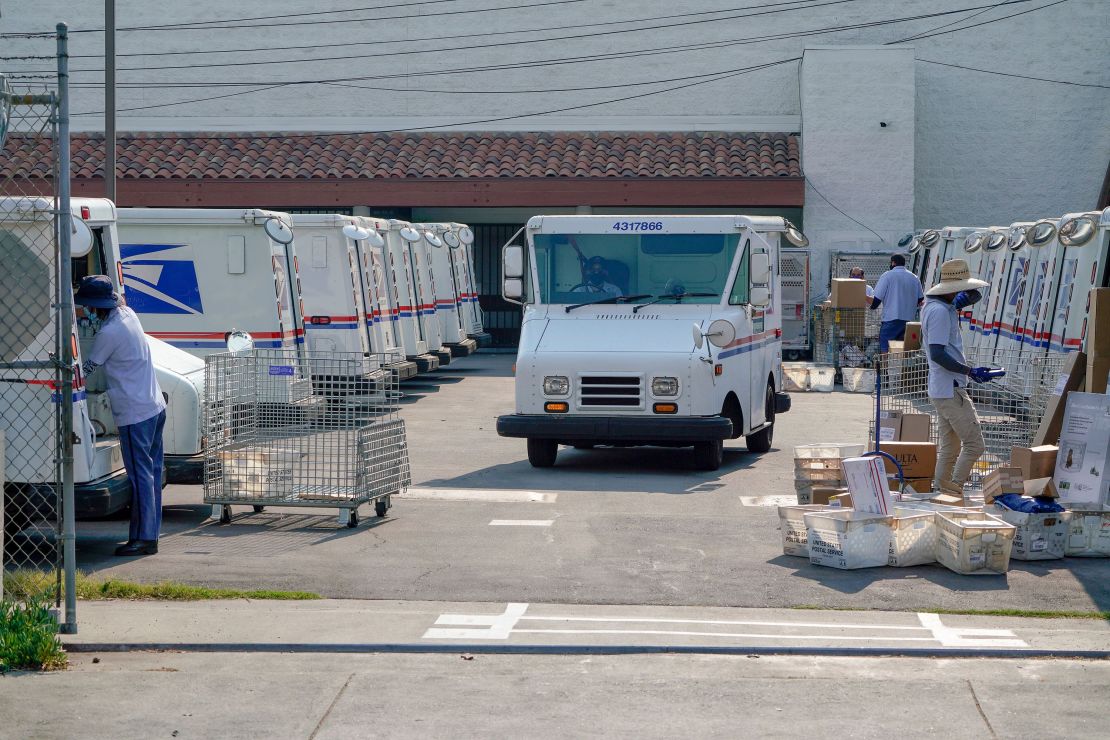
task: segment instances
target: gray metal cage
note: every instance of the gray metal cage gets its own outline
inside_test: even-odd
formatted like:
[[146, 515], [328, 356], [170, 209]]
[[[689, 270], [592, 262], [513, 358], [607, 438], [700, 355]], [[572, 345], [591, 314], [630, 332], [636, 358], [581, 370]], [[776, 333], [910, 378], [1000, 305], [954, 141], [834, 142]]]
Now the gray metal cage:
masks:
[[205, 427], [206, 436], [204, 488], [205, 502], [213, 505], [213, 514], [226, 524], [231, 518], [233, 505], [247, 505], [260, 512], [264, 506], [338, 507], [340, 524], [358, 525], [358, 506], [374, 501], [377, 516], [384, 516], [391, 504], [391, 496], [405, 491], [411, 480], [404, 422], [398, 415], [397, 375], [384, 367], [388, 356], [281, 349], [256, 349], [244, 352], [213, 355], [206, 358]]

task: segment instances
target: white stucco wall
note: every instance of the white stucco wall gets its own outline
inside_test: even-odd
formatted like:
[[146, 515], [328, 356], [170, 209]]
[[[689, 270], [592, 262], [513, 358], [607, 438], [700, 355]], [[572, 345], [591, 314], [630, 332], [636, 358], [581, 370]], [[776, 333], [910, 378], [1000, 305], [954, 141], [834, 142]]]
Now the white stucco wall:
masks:
[[[801, 69], [802, 115], [802, 166], [807, 178], [804, 213], [805, 230], [811, 242], [811, 271], [815, 275], [827, 276], [831, 251], [894, 250], [899, 236], [913, 229], [914, 210], [915, 98], [914, 48], [905, 46], [853, 47], [815, 47], [805, 51]], [[823, 293], [828, 286], [822, 281], [813, 281], [812, 294]]]
[[[825, 103], [806, 104], [798, 63], [620, 102], [603, 102], [698, 81], [639, 86], [632, 83], [697, 75], [801, 56], [805, 47], [879, 45], [942, 27], [945, 32], [1043, 6], [1040, 1], [881, 26], [767, 41], [769, 36], [987, 5], [969, 0], [818, 0], [783, 13], [749, 15], [759, 10], [705, 13], [735, 4], [717, 0], [592, 0], [501, 12], [444, 16], [432, 13], [525, 4], [526, 0], [468, 0], [300, 19], [313, 20], [394, 15], [422, 16], [378, 22], [280, 26], [260, 20], [238, 29], [120, 32], [119, 54], [260, 47], [271, 51], [229, 54], [120, 57], [120, 84], [199, 83], [200, 88], [119, 88], [119, 130], [381, 130], [438, 127], [493, 130], [646, 130], [819, 131], [820, 120], [801, 121], [803, 110], [823, 108]], [[915, 91], [913, 227], [994, 224], [1093, 207], [1110, 157], [1110, 90], [1033, 81], [929, 64], [926, 60], [1057, 80], [1110, 85], [1110, 1], [1071, 0], [1065, 3], [968, 30], [913, 41]], [[119, 26], [271, 15], [345, 8], [360, 5], [349, 0], [264, 0], [171, 2], [118, 1]], [[832, 157], [822, 164], [803, 140], [810, 158], [805, 171], [831, 201], [880, 232], [902, 226], [904, 200], [887, 212], [885, 191], [863, 193], [861, 183], [844, 179]], [[0, 8], [0, 31], [51, 30], [56, 20], [67, 20], [74, 31], [101, 27], [103, 3], [57, 0], [7, 1]], [[98, 32], [73, 34], [75, 123], [78, 128], [100, 129], [103, 106], [102, 79], [101, 69], [102, 37]], [[730, 43], [720, 48], [508, 70], [416, 76], [432, 71], [706, 43]], [[251, 82], [262, 86], [279, 82], [391, 75], [403, 76], [341, 83], [396, 88], [392, 93], [313, 83], [170, 107], [124, 110], [243, 91], [220, 83]], [[874, 238], [850, 223], [844, 230], [819, 221], [813, 224], [839, 242]], [[51, 42], [0, 41], [0, 56], [54, 49]], [[48, 61], [0, 61], [5, 70], [43, 70]], [[645, 31], [546, 41], [542, 38], [650, 27]], [[151, 71], [150, 66], [230, 63], [239, 66]], [[629, 19], [694, 13], [703, 15], [640, 23]], [[523, 116], [591, 102], [604, 104], [578, 110]], [[363, 58], [301, 63], [304, 58], [345, 55]], [[574, 25], [563, 31], [522, 33], [518, 30]], [[605, 89], [561, 93], [560, 88], [601, 86]], [[549, 92], [507, 95], [495, 91], [538, 89]], [[433, 52], [382, 57], [365, 55], [413, 51]], [[885, 132], [889, 141], [906, 133], [904, 128]], [[443, 52], [443, 46], [489, 46]], [[824, 217], [809, 193], [814, 219]], [[248, 61], [277, 61], [281, 64], [244, 65]]]

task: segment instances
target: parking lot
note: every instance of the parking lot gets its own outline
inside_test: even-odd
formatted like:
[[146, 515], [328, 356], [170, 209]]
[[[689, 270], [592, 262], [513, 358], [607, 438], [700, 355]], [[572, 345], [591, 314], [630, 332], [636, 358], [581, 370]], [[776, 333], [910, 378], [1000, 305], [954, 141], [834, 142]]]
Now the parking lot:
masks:
[[825, 441], [864, 441], [872, 408], [867, 394], [794, 394], [792, 412], [779, 417], [773, 451], [761, 456], [749, 454], [741, 441], [726, 443], [724, 467], [713, 474], [693, 470], [690, 450], [657, 448], [561, 450], [556, 468], [537, 471], [527, 464], [523, 441], [497, 437], [495, 417], [513, 409], [512, 355], [479, 353], [406, 385], [402, 413], [408, 426], [414, 488], [381, 520], [365, 509], [358, 529], [341, 528], [330, 511], [272, 509], [260, 514], [237, 508], [232, 524], [222, 526], [208, 520], [200, 486], [169, 486], [160, 554], [138, 559], [113, 558], [111, 549], [126, 537], [126, 521], [78, 522], [78, 566], [87, 572], [142, 581], [171, 580], [216, 586], [306, 589], [330, 598], [455, 602], [729, 607], [817, 607], [926, 611], [947, 609], [1110, 610], [1110, 561], [1100, 560], [1013, 561], [1007, 577], [962, 577], [937, 566], [838, 571], [782, 555], [775, 504], [793, 499], [793, 445]]

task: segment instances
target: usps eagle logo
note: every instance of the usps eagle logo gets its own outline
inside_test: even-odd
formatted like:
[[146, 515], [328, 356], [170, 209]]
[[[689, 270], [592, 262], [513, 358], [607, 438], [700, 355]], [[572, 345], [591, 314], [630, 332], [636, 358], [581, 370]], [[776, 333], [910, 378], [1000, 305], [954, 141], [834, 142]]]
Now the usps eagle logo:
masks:
[[193, 260], [186, 258], [175, 259], [175, 252], [186, 246], [181, 244], [121, 244], [123, 278], [127, 305], [140, 314], [202, 314], [203, 310], [196, 270]]

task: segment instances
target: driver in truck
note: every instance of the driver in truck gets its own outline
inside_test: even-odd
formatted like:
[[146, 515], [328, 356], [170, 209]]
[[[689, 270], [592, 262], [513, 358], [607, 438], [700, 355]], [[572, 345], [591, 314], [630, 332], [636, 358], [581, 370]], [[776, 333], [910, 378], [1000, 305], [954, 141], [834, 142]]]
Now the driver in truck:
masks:
[[604, 259], [598, 256], [594, 256], [587, 260], [584, 271], [584, 283], [574, 288], [572, 292], [581, 293], [594, 293], [605, 294], [618, 297], [623, 294], [620, 288], [608, 280], [609, 276]]
[[114, 550], [117, 556], [127, 556], [157, 553], [161, 518], [161, 487], [163, 464], [163, 431], [166, 419], [166, 404], [156, 378], [149, 348], [136, 313], [121, 303], [110, 279], [103, 274], [83, 277], [73, 299], [76, 304], [84, 307], [102, 322], [91, 350], [81, 369], [86, 376], [101, 366], [105, 372], [114, 421], [118, 427], [123, 460], [131, 488], [131, 515], [128, 541]]

